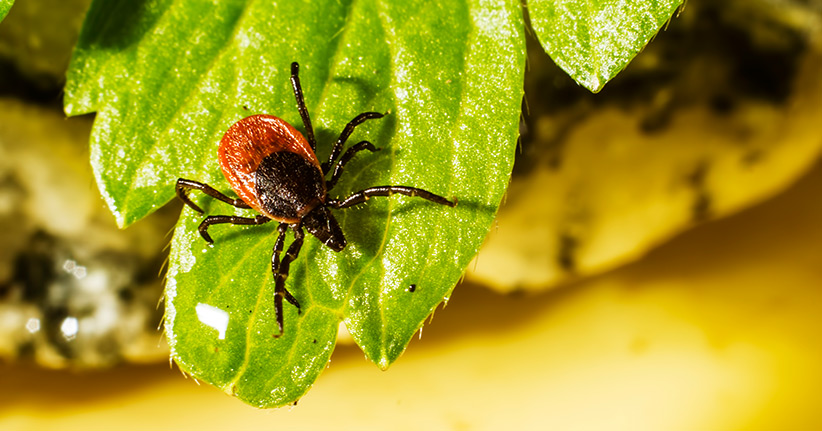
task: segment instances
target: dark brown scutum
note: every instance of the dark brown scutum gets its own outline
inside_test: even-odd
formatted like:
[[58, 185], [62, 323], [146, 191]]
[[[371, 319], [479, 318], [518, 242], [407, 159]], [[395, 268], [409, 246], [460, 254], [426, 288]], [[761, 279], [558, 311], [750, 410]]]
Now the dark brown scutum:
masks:
[[298, 220], [318, 205], [324, 201], [326, 192], [324, 178], [318, 167], [300, 155], [292, 152], [275, 152], [264, 158], [260, 164], [255, 174], [255, 185], [260, 204], [263, 210], [276, 218], [286, 220]]

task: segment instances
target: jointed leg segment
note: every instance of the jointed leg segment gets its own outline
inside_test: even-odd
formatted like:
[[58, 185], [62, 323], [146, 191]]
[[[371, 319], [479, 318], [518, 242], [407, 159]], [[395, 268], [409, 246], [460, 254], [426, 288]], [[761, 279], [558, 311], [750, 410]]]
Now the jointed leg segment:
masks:
[[379, 186], [365, 189], [355, 193], [341, 200], [336, 199], [332, 199], [327, 202], [327, 205], [337, 209], [346, 208], [363, 203], [371, 197], [380, 196], [390, 196], [394, 194], [399, 194], [412, 197], [419, 197], [435, 203], [453, 207], [456, 205], [456, 201], [451, 201], [443, 197], [422, 189], [412, 187], [400, 186]]
[[196, 181], [179, 178], [177, 181], [175, 189], [178, 197], [187, 205], [199, 213], [205, 212], [189, 198], [186, 193], [187, 190], [192, 189], [199, 190], [208, 195], [233, 206], [240, 208], [248, 209], [252, 207], [240, 199], [234, 199], [229, 197], [205, 183], [201, 183]]
[[369, 119], [383, 118], [384, 114], [373, 112], [365, 112], [360, 114], [348, 123], [343, 130], [334, 146], [327, 162], [322, 164], [322, 170], [324, 175], [328, 173], [331, 167], [339, 156], [343, 148], [345, 143], [357, 126]]
[[345, 165], [352, 159], [357, 152], [367, 149], [372, 152], [380, 151], [376, 148], [369, 141], [361, 141], [347, 150], [336, 165], [332, 176], [326, 183], [327, 190], [331, 190], [335, 185], [342, 173]]
[[279, 234], [274, 246], [273, 251], [271, 265], [272, 271], [275, 281], [275, 311], [279, 332], [275, 337], [281, 336], [283, 332], [283, 298], [296, 307], [300, 314], [301, 310], [299, 303], [296, 299], [285, 287], [285, 281], [289, 275], [290, 263], [296, 259], [302, 246], [304, 234], [301, 226], [297, 225], [293, 229], [295, 238], [285, 253], [282, 260], [280, 260], [280, 255], [283, 251], [285, 235], [289, 224], [285, 223], [280, 223], [278, 230]]
[[208, 243], [213, 244], [213, 240], [207, 231], [208, 227], [215, 224], [221, 224], [228, 223], [238, 225], [262, 225], [272, 220], [265, 216], [261, 215], [251, 218], [235, 216], [218, 215], [216, 216], [209, 216], [204, 219], [199, 226], [198, 229], [201, 235]]
[[307, 108], [304, 99], [300, 81], [299, 78], [299, 65], [296, 61], [291, 64], [291, 81], [299, 112], [306, 130], [306, 137], [311, 147], [312, 151], [316, 152], [316, 141], [313, 128]]

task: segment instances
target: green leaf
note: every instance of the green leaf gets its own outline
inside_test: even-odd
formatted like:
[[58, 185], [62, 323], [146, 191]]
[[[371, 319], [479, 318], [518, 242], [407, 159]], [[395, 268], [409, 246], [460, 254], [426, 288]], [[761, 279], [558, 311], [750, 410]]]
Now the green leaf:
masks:
[[528, 7], [531, 24], [543, 47], [557, 65], [579, 83], [595, 93], [599, 91], [633, 59], [668, 20], [684, 0], [655, 0], [633, 1], [601, 0], [529, 0]]
[[[93, 3], [72, 61], [66, 92], [66, 112], [72, 115], [98, 110], [92, 137], [92, 160], [101, 190], [121, 225], [128, 225], [171, 199], [178, 176], [205, 182], [233, 195], [219, 170], [215, 151], [225, 129], [241, 118], [258, 112], [276, 115], [302, 129], [289, 81], [289, 63], [298, 60], [305, 97], [319, 139], [319, 158], [327, 157], [331, 144], [348, 121], [363, 111], [390, 112], [386, 117], [361, 124], [349, 141], [369, 140], [383, 151], [359, 154], [350, 164], [331, 196], [343, 196], [367, 186], [393, 184], [416, 186], [460, 201], [455, 209], [408, 197], [375, 198], [359, 208], [335, 211], [349, 244], [338, 254], [308, 236], [286, 284], [302, 305], [302, 314], [285, 304], [285, 334], [277, 339], [270, 260], [276, 234], [275, 223], [254, 227], [214, 226], [210, 230], [216, 244], [208, 247], [196, 230], [204, 216], [184, 209], [172, 240], [166, 294], [166, 329], [173, 356], [182, 369], [260, 408], [284, 405], [301, 397], [327, 364], [341, 319], [369, 359], [386, 369], [397, 358], [430, 313], [448, 296], [485, 236], [508, 183], [516, 146], [525, 60], [522, 16], [519, 1], [355, 1], [223, 2], [152, 1], [141, 3], [105, 0]], [[252, 214], [195, 193], [191, 193], [208, 214]]]
[[0, 0], [0, 21], [2, 21], [8, 13], [14, 2], [13, 0]]

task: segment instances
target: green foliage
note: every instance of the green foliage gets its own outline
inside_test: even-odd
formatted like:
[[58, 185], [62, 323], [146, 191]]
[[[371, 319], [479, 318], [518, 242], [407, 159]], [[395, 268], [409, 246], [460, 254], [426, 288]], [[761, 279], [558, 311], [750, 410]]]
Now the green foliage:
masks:
[[[298, 60], [307, 103], [320, 141], [318, 152], [323, 159], [343, 126], [358, 113], [371, 110], [390, 113], [385, 118], [364, 123], [349, 141], [371, 140], [383, 151], [356, 156], [333, 193], [342, 196], [371, 185], [396, 184], [420, 187], [459, 200], [457, 208], [440, 207], [423, 200], [397, 196], [375, 199], [360, 208], [336, 212], [350, 245], [336, 254], [309, 236], [286, 284], [304, 308], [300, 316], [291, 305], [285, 305], [285, 335], [276, 339], [270, 260], [275, 224], [245, 228], [218, 226], [211, 229], [216, 244], [208, 247], [196, 231], [203, 216], [185, 209], [173, 237], [166, 293], [166, 329], [175, 359], [184, 370], [256, 406], [281, 406], [301, 397], [326, 365], [332, 351], [339, 321], [343, 321], [369, 359], [385, 369], [398, 357], [425, 319], [452, 289], [488, 231], [510, 176], [516, 144], [525, 59], [523, 21], [518, 1], [468, 1], [340, 2], [335, 0], [304, 2], [212, 2], [154, 1], [143, 3], [105, 0], [93, 3], [73, 58], [66, 90], [66, 112], [72, 115], [98, 111], [92, 137], [92, 162], [100, 187], [122, 227], [171, 200], [177, 177], [199, 180], [231, 193], [217, 165], [216, 149], [223, 132], [235, 121], [254, 113], [271, 113], [301, 127], [289, 81], [289, 63]], [[234, 214], [236, 209], [199, 194], [192, 194], [209, 214]], [[208, 315], [227, 320], [224, 334]]]
[[530, 0], [528, 4], [532, 26], [543, 47], [556, 64], [580, 84], [597, 93], [632, 60], [668, 20], [684, 0], [656, 0], [634, 1], [598, 0]]
[[[277, 224], [248, 227], [213, 226], [214, 247], [206, 244], [196, 230], [204, 216], [185, 208], [172, 238], [166, 293], [166, 330], [175, 360], [184, 370], [258, 407], [287, 405], [302, 396], [325, 367], [334, 348], [338, 324], [342, 320], [368, 358], [385, 369], [397, 358], [428, 315], [448, 296], [487, 232], [509, 180], [517, 140], [525, 61], [524, 22], [518, 0], [373, 1], [327, 0], [270, 3], [258, 1], [191, 2], [180, 0], [97, 0], [91, 6], [69, 68], [64, 110], [70, 115], [98, 112], [91, 138], [91, 160], [99, 188], [121, 227], [128, 226], [173, 199], [175, 180], [180, 177], [206, 182], [232, 195], [218, 167], [216, 150], [223, 133], [237, 120], [257, 112], [276, 115], [302, 128], [289, 82], [290, 62], [300, 62], [303, 88], [319, 141], [318, 154], [322, 160], [344, 125], [362, 111], [388, 112], [384, 118], [362, 124], [349, 141], [371, 140], [383, 151], [357, 155], [332, 194], [339, 197], [369, 186], [390, 184], [418, 186], [460, 201], [455, 209], [401, 196], [373, 199], [360, 208], [335, 212], [349, 241], [346, 250], [337, 254], [308, 236], [286, 285], [302, 304], [301, 316], [292, 305], [285, 304], [285, 334], [277, 339], [270, 260]], [[536, 31], [555, 61], [594, 92], [623, 68], [670, 15], [679, 2], [639, 6], [532, 0], [529, 12]], [[210, 214], [252, 215], [195, 192], [192, 197]]]
[[2, 21], [8, 13], [14, 2], [13, 0], [0, 0], [0, 21]]

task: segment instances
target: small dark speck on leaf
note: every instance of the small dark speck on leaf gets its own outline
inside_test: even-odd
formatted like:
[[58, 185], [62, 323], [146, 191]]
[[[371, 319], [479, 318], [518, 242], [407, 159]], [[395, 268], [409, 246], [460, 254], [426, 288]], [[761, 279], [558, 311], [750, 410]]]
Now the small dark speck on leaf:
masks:
[[313, 343], [316, 344], [317, 342], [316, 338], [315, 340], [314, 338]]
[[408, 289], [408, 291], [413, 293], [414, 291], [415, 293], [416, 288], [416, 284], [411, 284]]

